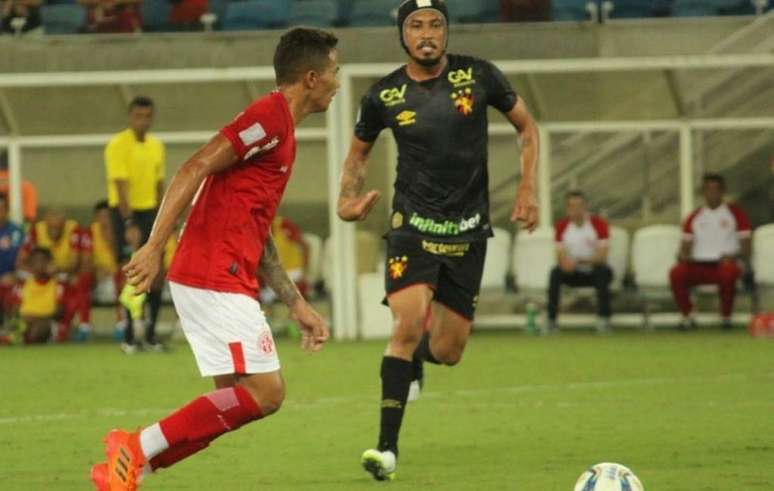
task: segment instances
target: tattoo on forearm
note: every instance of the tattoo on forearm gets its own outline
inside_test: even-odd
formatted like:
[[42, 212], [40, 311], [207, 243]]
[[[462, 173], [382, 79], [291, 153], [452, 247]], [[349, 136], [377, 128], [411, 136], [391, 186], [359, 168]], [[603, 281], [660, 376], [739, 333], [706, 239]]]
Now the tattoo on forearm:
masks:
[[294, 282], [290, 279], [280, 263], [278, 252], [271, 236], [268, 236], [258, 268], [258, 275], [275, 291], [278, 296], [288, 307], [292, 307], [296, 302], [302, 298]]
[[358, 164], [344, 165], [342, 176], [342, 184], [340, 193], [341, 197], [349, 198], [358, 196], [362, 191], [365, 179], [365, 166]]

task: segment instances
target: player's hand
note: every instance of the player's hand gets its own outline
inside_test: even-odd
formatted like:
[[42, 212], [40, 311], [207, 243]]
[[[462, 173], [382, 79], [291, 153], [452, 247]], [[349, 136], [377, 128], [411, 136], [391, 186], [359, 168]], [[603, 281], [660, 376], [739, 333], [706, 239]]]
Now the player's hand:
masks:
[[127, 279], [128, 283], [135, 287], [135, 294], [147, 293], [150, 289], [153, 282], [160, 270], [163, 251], [148, 244], [146, 244], [139, 249], [133, 256], [129, 262], [123, 267], [123, 271]]
[[374, 189], [364, 195], [355, 197], [340, 197], [338, 203], [337, 212], [339, 217], [345, 221], [361, 221], [366, 218], [380, 197], [380, 193]]
[[532, 232], [536, 229], [538, 222], [538, 206], [535, 189], [532, 185], [523, 184], [518, 187], [517, 195], [510, 218], [511, 222], [519, 222], [522, 228]]
[[320, 351], [330, 335], [326, 322], [321, 315], [314, 310], [309, 303], [304, 300], [300, 300], [295, 303], [291, 309], [291, 318], [298, 323], [301, 333], [301, 346], [305, 351], [314, 352]]

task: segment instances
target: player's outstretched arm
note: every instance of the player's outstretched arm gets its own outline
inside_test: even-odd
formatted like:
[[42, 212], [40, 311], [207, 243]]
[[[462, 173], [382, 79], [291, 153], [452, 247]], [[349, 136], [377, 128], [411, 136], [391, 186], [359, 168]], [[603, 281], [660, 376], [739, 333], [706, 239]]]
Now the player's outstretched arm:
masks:
[[519, 98], [513, 108], [505, 115], [518, 131], [521, 149], [521, 179], [511, 215], [511, 221], [520, 223], [526, 230], [533, 231], [538, 225], [538, 209], [536, 180], [539, 150], [539, 136], [537, 124], [523, 100]]
[[222, 171], [239, 161], [231, 143], [226, 137], [218, 134], [186, 161], [173, 177], [160, 205], [158, 215], [147, 243], [137, 251], [127, 265], [123, 268], [129, 283], [135, 287], [138, 294], [148, 291], [159, 271], [165, 245], [173, 231], [176, 222], [193, 199], [197, 191], [207, 176]]
[[337, 205], [337, 214], [343, 221], [360, 221], [364, 220], [380, 197], [380, 192], [372, 190], [363, 195], [362, 192], [365, 180], [369, 154], [373, 146], [373, 142], [365, 142], [354, 135], [351, 146], [342, 171], [340, 192]]
[[277, 250], [270, 235], [266, 241], [257, 273], [264, 281], [290, 309], [292, 318], [299, 324], [302, 334], [302, 348], [308, 351], [319, 351], [329, 336], [329, 330], [325, 321], [306, 301], [298, 290], [295, 284], [288, 276], [281, 264]]

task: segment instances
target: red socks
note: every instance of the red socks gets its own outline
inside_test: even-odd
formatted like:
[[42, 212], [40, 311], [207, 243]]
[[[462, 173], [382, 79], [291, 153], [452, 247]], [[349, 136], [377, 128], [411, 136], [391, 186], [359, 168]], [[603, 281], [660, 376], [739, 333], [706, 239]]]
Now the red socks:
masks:
[[259, 419], [264, 415], [248, 391], [239, 384], [234, 387], [219, 389], [198, 398], [159, 422], [159, 426], [168, 445], [167, 449], [156, 455], [149, 455], [152, 469], [167, 467], [207, 447], [209, 443], [224, 433], [235, 430], [247, 423]]

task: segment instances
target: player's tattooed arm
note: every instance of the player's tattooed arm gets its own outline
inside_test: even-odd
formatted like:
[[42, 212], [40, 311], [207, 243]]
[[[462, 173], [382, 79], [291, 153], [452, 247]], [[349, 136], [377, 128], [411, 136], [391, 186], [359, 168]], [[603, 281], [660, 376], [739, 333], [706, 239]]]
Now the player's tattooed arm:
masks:
[[281, 265], [278, 252], [270, 234], [265, 244], [263, 252], [258, 269], [258, 274], [276, 293], [283, 303], [292, 308], [302, 297], [295, 284], [288, 276], [286, 272]]
[[537, 124], [522, 99], [519, 98], [513, 108], [505, 115], [515, 127], [519, 136], [521, 151], [521, 179], [511, 215], [511, 221], [520, 223], [527, 230], [532, 231], [537, 227], [538, 219], [537, 186], [536, 186], [539, 149], [539, 133]]
[[365, 180], [368, 160], [368, 156], [373, 146], [373, 142], [366, 142], [354, 136], [349, 153], [344, 163], [342, 172], [340, 192], [337, 205], [338, 216], [344, 221], [357, 221], [365, 219], [381, 195], [374, 189], [362, 195]]

